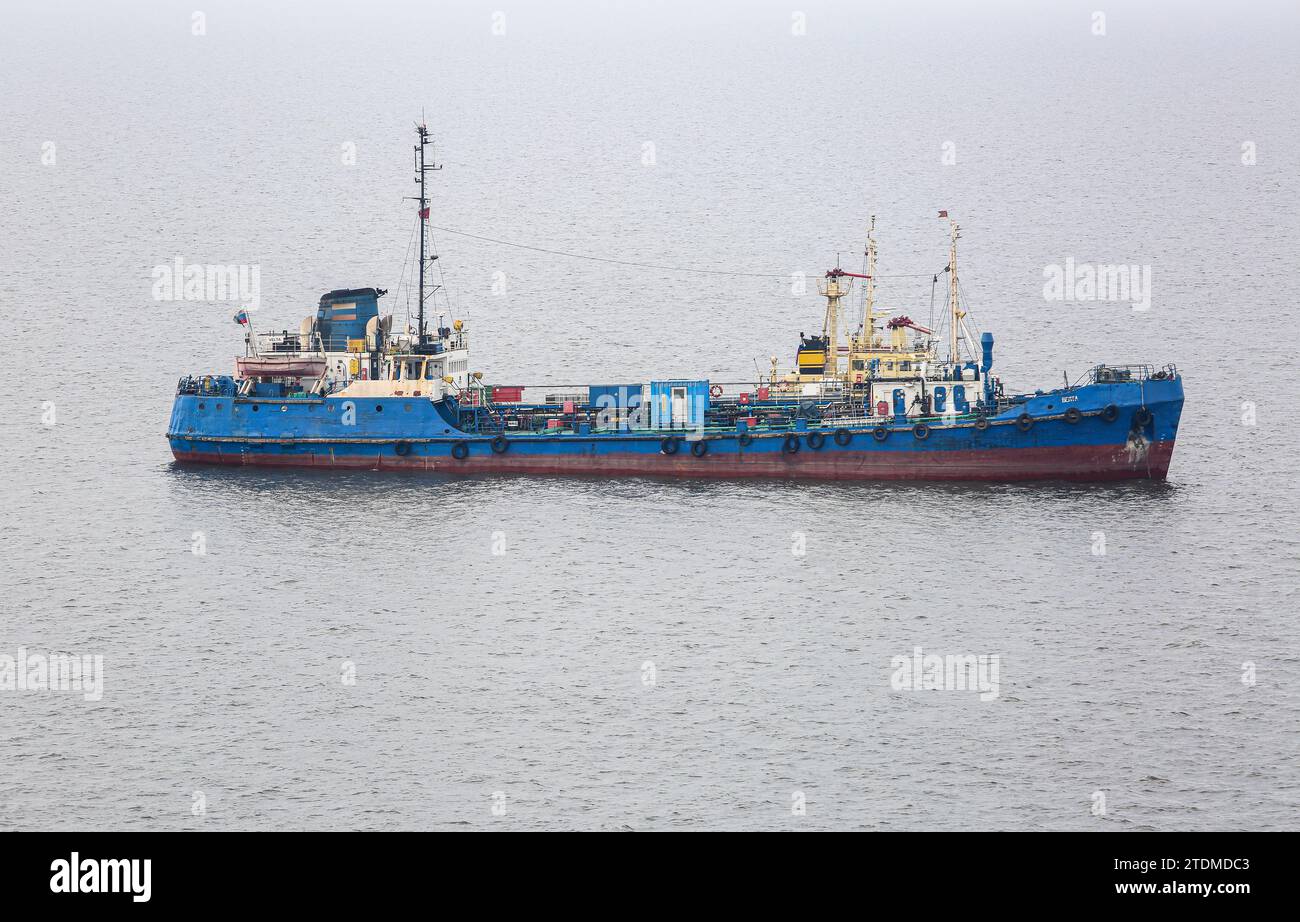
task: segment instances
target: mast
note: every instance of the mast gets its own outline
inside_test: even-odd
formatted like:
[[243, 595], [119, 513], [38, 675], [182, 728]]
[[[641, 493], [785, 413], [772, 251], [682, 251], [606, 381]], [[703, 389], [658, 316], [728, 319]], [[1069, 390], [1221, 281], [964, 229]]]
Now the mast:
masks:
[[959, 325], [962, 315], [959, 308], [959, 292], [957, 268], [957, 242], [959, 238], [959, 225], [952, 219], [948, 217], [948, 211], [941, 211], [940, 216], [949, 220], [950, 228], [949, 282], [950, 334], [950, 362], [954, 365], [959, 363], [958, 341]]
[[[822, 336], [826, 339], [823, 377], [834, 377], [838, 375], [838, 335], [840, 304], [841, 299], [848, 294], [852, 284], [852, 278], [861, 276], [855, 273], [848, 273], [837, 267], [826, 272], [825, 280], [819, 284], [819, 293], [827, 299], [827, 307]], [[846, 284], [840, 280], [846, 276], [850, 277]]]
[[865, 312], [863, 330], [865, 337], [865, 349], [871, 349], [874, 343], [874, 296], [876, 265], [876, 243], [874, 237], [875, 216], [872, 215], [868, 233], [866, 254], [867, 258], [866, 279], [865, 285], [866, 289]]
[[430, 211], [425, 182], [426, 172], [440, 170], [442, 166], [428, 161], [425, 149], [430, 142], [426, 123], [422, 122], [416, 125], [419, 142], [414, 148], [416, 176], [415, 180], [419, 185], [418, 209], [419, 219], [419, 264], [417, 326], [417, 350], [425, 344], [426, 330], [424, 309], [426, 298], [425, 274], [426, 264], [431, 263], [437, 256], [430, 258], [426, 256], [426, 232]]

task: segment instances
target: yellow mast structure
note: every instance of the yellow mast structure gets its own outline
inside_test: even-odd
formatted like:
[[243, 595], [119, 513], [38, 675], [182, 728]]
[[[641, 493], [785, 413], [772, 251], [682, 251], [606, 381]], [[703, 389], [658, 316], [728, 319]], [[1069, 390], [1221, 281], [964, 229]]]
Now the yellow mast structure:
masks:
[[[877, 242], [874, 235], [875, 219], [873, 214], [867, 235], [866, 274], [852, 273], [838, 267], [828, 270], [823, 281], [819, 281], [819, 292], [827, 301], [822, 344], [810, 345], [801, 340], [793, 373], [779, 376], [775, 355], [769, 380], [777, 388], [794, 388], [808, 383], [837, 381], [852, 389], [865, 390], [871, 381], [911, 381], [940, 362], [936, 332], [916, 324], [906, 315], [895, 316], [878, 332], [875, 327], [876, 320], [888, 318], [889, 312], [876, 313]], [[863, 278], [866, 287], [862, 331], [849, 334], [847, 363], [840, 366], [838, 350], [842, 299], [850, 293], [854, 278]], [[965, 331], [955, 273], [958, 226], [951, 221], [950, 269], [954, 270], [950, 282], [949, 305], [954, 327]], [[959, 342], [955, 334], [950, 338], [953, 361], [957, 359]], [[940, 218], [948, 218], [947, 211], [940, 211]], [[917, 337], [909, 343], [909, 333]]]
[[828, 299], [823, 333], [827, 338], [825, 366], [822, 374], [823, 378], [834, 378], [838, 376], [838, 331], [841, 300], [848, 294], [852, 287], [852, 278], [842, 282], [843, 276], [835, 273], [828, 273], [826, 279], [819, 282], [819, 293]]

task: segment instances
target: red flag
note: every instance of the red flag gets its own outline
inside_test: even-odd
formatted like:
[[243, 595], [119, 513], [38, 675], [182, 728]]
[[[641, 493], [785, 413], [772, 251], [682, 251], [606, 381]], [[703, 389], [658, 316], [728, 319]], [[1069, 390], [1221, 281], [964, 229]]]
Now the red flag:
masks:
[[948, 218], [948, 210], [942, 210], [938, 212], [940, 218]]
[[428, 219], [430, 214], [430, 208], [426, 207], [420, 210], [420, 219]]

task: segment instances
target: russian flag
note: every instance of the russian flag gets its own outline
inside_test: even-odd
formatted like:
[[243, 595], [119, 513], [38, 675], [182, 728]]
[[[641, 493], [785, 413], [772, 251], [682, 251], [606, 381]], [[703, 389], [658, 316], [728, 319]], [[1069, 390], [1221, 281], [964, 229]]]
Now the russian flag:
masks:
[[248, 325], [249, 321], [249, 316], [245, 310], [241, 310], [235, 314], [233, 318], [235, 322], [241, 325]]

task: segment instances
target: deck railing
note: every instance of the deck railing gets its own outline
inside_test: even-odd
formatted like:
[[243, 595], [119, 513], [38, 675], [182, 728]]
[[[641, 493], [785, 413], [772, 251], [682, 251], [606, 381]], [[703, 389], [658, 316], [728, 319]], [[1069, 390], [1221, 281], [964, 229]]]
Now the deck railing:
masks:
[[1158, 369], [1152, 364], [1135, 364], [1113, 365], [1101, 364], [1090, 369], [1080, 381], [1088, 383], [1121, 383], [1134, 381], [1159, 380], [1176, 377], [1178, 372], [1175, 365], [1167, 364]]
[[[342, 353], [352, 351], [368, 351], [369, 337], [353, 338], [345, 336], [323, 336], [317, 332], [301, 333], [283, 330], [279, 332], [263, 332], [255, 334], [254, 343], [259, 353]], [[465, 344], [464, 333], [455, 333], [446, 340], [436, 340], [432, 343], [434, 355], [446, 350], [463, 348]], [[395, 349], [409, 348], [415, 338], [406, 334], [389, 334], [385, 345]]]

